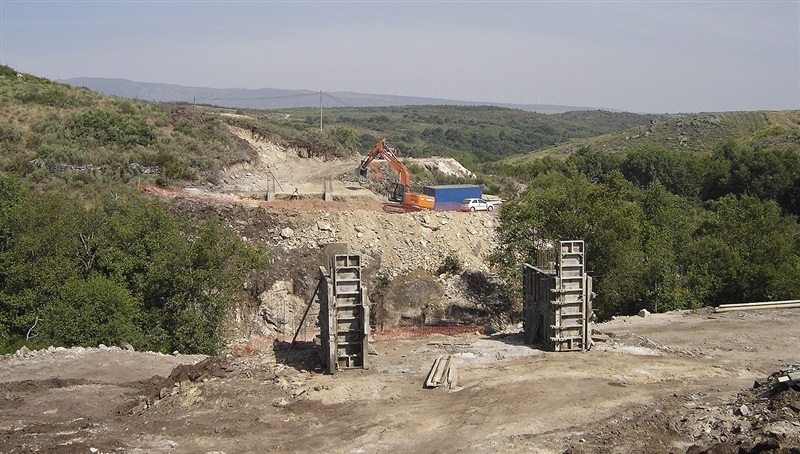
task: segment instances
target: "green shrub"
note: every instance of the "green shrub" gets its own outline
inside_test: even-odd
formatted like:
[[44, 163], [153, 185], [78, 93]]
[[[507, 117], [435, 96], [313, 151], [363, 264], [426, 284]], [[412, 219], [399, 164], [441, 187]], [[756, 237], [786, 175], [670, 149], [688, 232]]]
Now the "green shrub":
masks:
[[86, 279], [74, 278], [64, 283], [59, 299], [44, 307], [40, 330], [42, 338], [36, 341], [43, 344], [72, 346], [77, 345], [88, 347], [96, 346], [101, 343], [108, 345], [119, 345], [124, 341], [136, 346], [142, 346], [142, 328], [138, 323], [140, 316], [140, 304], [128, 290], [105, 277], [95, 274]]
[[17, 76], [17, 71], [12, 68], [6, 65], [0, 65], [0, 77], [7, 78], [16, 78]]
[[464, 270], [463, 263], [459, 257], [455, 253], [451, 251], [447, 256], [445, 256], [441, 264], [437, 268], [434, 274], [438, 276], [444, 274], [459, 274]]
[[12, 124], [4, 123], [0, 123], [0, 143], [4, 144], [9, 143], [17, 143], [21, 142], [22, 137], [22, 133], [15, 128]]
[[148, 146], [155, 143], [156, 137], [154, 128], [143, 121], [131, 116], [124, 116], [118, 113], [93, 108], [74, 115], [68, 120], [70, 131], [75, 137], [95, 142], [100, 145], [114, 145], [126, 148], [137, 146]]
[[19, 101], [24, 103], [37, 104], [50, 107], [61, 108], [77, 107], [89, 105], [89, 101], [81, 98], [69, 86], [53, 83], [47, 83], [43, 84], [27, 84], [22, 86], [22, 91], [16, 96]]

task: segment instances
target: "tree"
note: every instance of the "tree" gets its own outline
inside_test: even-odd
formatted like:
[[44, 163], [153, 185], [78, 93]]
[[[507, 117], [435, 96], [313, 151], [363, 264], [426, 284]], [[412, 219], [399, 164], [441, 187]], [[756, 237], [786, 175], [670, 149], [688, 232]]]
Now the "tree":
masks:
[[34, 346], [115, 344], [124, 341], [140, 348], [168, 351], [214, 353], [224, 340], [224, 322], [232, 302], [252, 270], [265, 266], [266, 251], [245, 245], [240, 239], [214, 221], [195, 226], [171, 214], [163, 204], [136, 196], [106, 199], [102, 204], [89, 208], [58, 194], [21, 196], [7, 180], [0, 180], [0, 195], [9, 201], [18, 200], [13, 207], [0, 209], [0, 234], [4, 240], [0, 247], [0, 348], [4, 352], [24, 342]]
[[577, 171], [584, 175], [591, 181], [596, 183], [604, 181], [605, 178], [611, 171], [619, 169], [622, 161], [621, 157], [604, 152], [598, 151], [585, 145], [569, 157], [568, 162], [570, 165], [574, 166]]
[[46, 305], [43, 310], [40, 344], [96, 346], [101, 343], [112, 345], [120, 345], [123, 341], [136, 345], [141, 345], [140, 306], [127, 290], [105, 277], [94, 274], [87, 279], [75, 278], [71, 279], [62, 286], [60, 297]]
[[[761, 301], [793, 296], [785, 292], [797, 287], [786, 283], [792, 280], [797, 281], [800, 277], [795, 266], [800, 249], [800, 228], [794, 218], [782, 214], [779, 206], [773, 200], [764, 201], [752, 196], [726, 195], [710, 205], [712, 214], [701, 228], [701, 236], [696, 245], [706, 246], [695, 252], [702, 256], [718, 258], [712, 269], [722, 277], [722, 284], [707, 296], [712, 304], [732, 303], [747, 301]], [[688, 258], [690, 264], [697, 268], [697, 260]]]
[[500, 267], [511, 282], [518, 282], [522, 262], [536, 263], [538, 251], [555, 246], [559, 240], [583, 239], [587, 247], [587, 270], [597, 278], [598, 307], [602, 315], [606, 316], [638, 306], [641, 292], [639, 276], [642, 262], [641, 243], [641, 209], [632, 201], [636, 191], [619, 173], [612, 173], [607, 184], [596, 184], [581, 176], [565, 177], [555, 172], [536, 178], [520, 198], [506, 204], [500, 214], [499, 246], [490, 259]]
[[692, 215], [692, 206], [684, 199], [671, 193], [662, 185], [656, 182], [638, 194], [638, 203], [643, 212], [642, 227], [642, 244], [643, 258], [641, 278], [643, 290], [642, 307], [652, 311], [665, 311], [678, 309], [695, 308], [702, 305], [702, 299], [691, 291], [687, 271], [683, 268], [680, 258], [685, 246], [691, 239], [696, 228], [696, 222]]
[[620, 168], [625, 177], [640, 188], [646, 188], [657, 181], [673, 193], [691, 199], [699, 197], [704, 166], [702, 162], [705, 158], [699, 156], [695, 153], [669, 151], [659, 147], [642, 147], [631, 150], [622, 161]]
[[31, 329], [39, 323], [46, 305], [60, 297], [63, 283], [80, 276], [80, 271], [75, 260], [78, 221], [83, 208], [74, 202], [53, 194], [26, 198], [10, 212], [8, 223], [9, 229], [6, 248], [2, 253], [2, 269], [0, 273], [0, 305], [7, 342], [16, 342], [37, 333]]
[[800, 156], [796, 151], [774, 148], [745, 147], [732, 141], [728, 141], [720, 145], [713, 153], [704, 184], [703, 195], [705, 199], [716, 199], [729, 194], [754, 196], [762, 200], [774, 200], [788, 213], [799, 215], [797, 197], [800, 192]]

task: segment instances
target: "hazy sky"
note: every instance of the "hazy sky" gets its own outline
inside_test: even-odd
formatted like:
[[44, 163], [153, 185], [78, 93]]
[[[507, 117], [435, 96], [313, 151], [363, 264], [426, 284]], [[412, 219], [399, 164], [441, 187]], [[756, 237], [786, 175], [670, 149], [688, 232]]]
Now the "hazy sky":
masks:
[[0, 62], [23, 72], [53, 79], [77, 77], [104, 77], [222, 88], [283, 88], [431, 97], [470, 101], [553, 104], [610, 108], [647, 113], [800, 109], [800, 1], [520, 1], [506, 2], [458, 1], [290, 1], [30, 1], [0, 0]]

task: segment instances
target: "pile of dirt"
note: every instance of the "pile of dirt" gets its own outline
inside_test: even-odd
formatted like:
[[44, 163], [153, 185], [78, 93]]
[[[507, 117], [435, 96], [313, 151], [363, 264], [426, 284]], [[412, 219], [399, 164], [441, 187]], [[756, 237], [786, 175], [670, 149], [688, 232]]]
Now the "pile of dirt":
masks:
[[[735, 398], [723, 405], [707, 408], [700, 414], [694, 412], [681, 416], [676, 423], [676, 428], [696, 434], [697, 444], [688, 450], [689, 454], [708, 453], [757, 453], [762, 452], [785, 453], [800, 453], [800, 393], [800, 386], [778, 381], [778, 377], [787, 375], [788, 370], [783, 370], [772, 374], [764, 380], [755, 381], [753, 387], [738, 393]], [[800, 370], [800, 366], [794, 366], [789, 369], [796, 373]]]
[[454, 158], [432, 157], [430, 158], [417, 158], [406, 160], [409, 162], [418, 163], [428, 170], [435, 174], [439, 173], [439, 174], [461, 178], [476, 178], [475, 174], [467, 169], [456, 160]]
[[254, 373], [254, 363], [251, 358], [246, 365], [240, 358], [229, 356], [212, 356], [192, 364], [182, 364], [175, 367], [167, 377], [154, 376], [149, 379], [128, 384], [137, 388], [132, 399], [118, 408], [117, 413], [123, 415], [127, 414], [138, 415], [161, 406], [174, 406], [185, 407], [197, 404], [202, 398], [201, 384], [218, 379], [227, 379], [238, 377], [254, 378], [256, 375], [262, 379], [272, 379], [274, 375], [271, 367], [258, 367], [257, 373]]

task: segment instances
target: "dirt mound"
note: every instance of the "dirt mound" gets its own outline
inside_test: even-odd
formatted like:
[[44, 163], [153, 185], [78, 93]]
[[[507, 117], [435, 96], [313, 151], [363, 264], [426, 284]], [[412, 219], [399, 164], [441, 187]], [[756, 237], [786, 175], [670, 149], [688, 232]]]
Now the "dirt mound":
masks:
[[[175, 367], [166, 378], [154, 375], [150, 379], [128, 384], [137, 389], [134, 398], [119, 407], [117, 413], [122, 415], [129, 414], [141, 414], [146, 411], [165, 406], [175, 405], [183, 407], [194, 405], [202, 399], [198, 384], [212, 380], [244, 375], [251, 378], [254, 376], [252, 368], [242, 367], [241, 360], [230, 356], [213, 356], [193, 364], [182, 364]], [[269, 369], [260, 368], [258, 376], [272, 379], [273, 375]]]
[[700, 442], [688, 450], [689, 454], [708, 453], [757, 453], [762, 452], [785, 453], [800, 453], [800, 388], [784, 383], [778, 382], [777, 378], [787, 374], [783, 372], [775, 372], [762, 381], [755, 381], [753, 387], [737, 394], [733, 400], [721, 406], [707, 409], [702, 418], [692, 414], [681, 418], [682, 427], [701, 431]]
[[228, 364], [220, 357], [209, 357], [199, 362], [194, 364], [184, 364], [176, 366], [166, 378], [155, 376], [148, 380], [141, 382], [144, 386], [139, 393], [140, 397], [142, 396], [151, 401], [163, 398], [167, 389], [171, 388], [177, 383], [189, 381], [194, 382], [205, 380], [212, 378], [223, 378], [235, 369]]
[[13, 382], [0, 383], [0, 392], [9, 393], [26, 393], [34, 394], [44, 390], [90, 384], [91, 382], [85, 379], [68, 379], [55, 377], [41, 380], [25, 380]]

